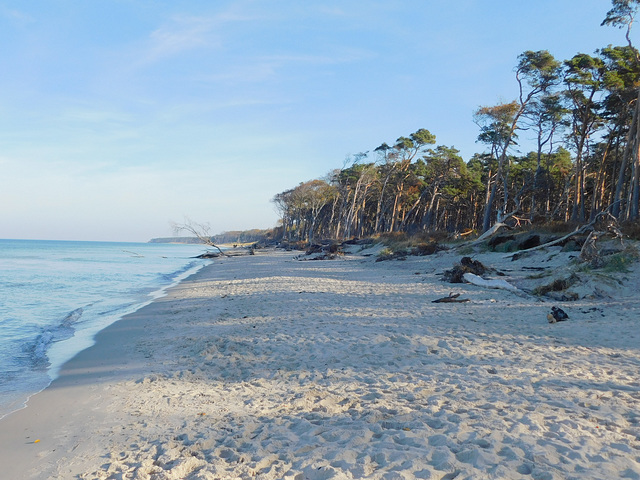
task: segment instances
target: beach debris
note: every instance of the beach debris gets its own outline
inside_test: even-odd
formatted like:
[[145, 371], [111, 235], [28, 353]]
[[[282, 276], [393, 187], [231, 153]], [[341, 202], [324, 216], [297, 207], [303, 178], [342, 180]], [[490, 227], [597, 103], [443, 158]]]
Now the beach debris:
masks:
[[376, 257], [376, 262], [391, 260], [406, 260], [408, 255], [408, 251], [404, 249], [396, 250], [392, 248], [386, 247], [380, 251], [377, 258]]
[[501, 235], [497, 235], [489, 239], [487, 246], [493, 251], [498, 250], [498, 246], [509, 243], [513, 243], [517, 237], [513, 234], [503, 234]]
[[448, 297], [439, 298], [439, 299], [432, 301], [432, 303], [461, 303], [468, 302], [471, 300], [467, 299], [459, 299], [460, 293], [455, 294], [451, 292]]
[[556, 300], [569, 301], [574, 301], [578, 299], [578, 295], [574, 292], [567, 292], [568, 289], [580, 281], [580, 278], [574, 273], [573, 273], [565, 278], [558, 278], [545, 285], [540, 285], [532, 290], [532, 294], [538, 296], [548, 296]]
[[549, 323], [556, 323], [562, 321], [568, 320], [568, 314], [560, 308], [555, 306], [552, 307], [552, 312], [547, 315], [547, 320], [548, 318]]
[[411, 249], [411, 255], [421, 256], [425, 256], [432, 255], [440, 251], [447, 250], [447, 247], [440, 245], [434, 240], [429, 241], [420, 243]]
[[486, 288], [497, 289], [502, 289], [510, 291], [514, 293], [521, 294], [525, 294], [516, 287], [501, 279], [484, 279], [472, 273], [466, 273], [462, 276], [464, 280], [474, 285]]
[[332, 260], [344, 254], [343, 244], [338, 244], [331, 242], [333, 243], [316, 244], [312, 244], [307, 247], [304, 254], [301, 254], [294, 257], [295, 260]]
[[464, 279], [463, 276], [467, 273], [471, 273], [477, 276], [481, 276], [485, 274], [488, 269], [480, 261], [471, 259], [471, 258], [467, 256], [462, 258], [459, 264], [454, 265], [453, 269], [444, 271], [444, 281], [451, 283], [463, 283]]
[[217, 258], [221, 256], [221, 254], [217, 252], [208, 251], [194, 257], [194, 258], [203, 259], [212, 259]]
[[[595, 247], [595, 241], [599, 237], [606, 235], [620, 240], [621, 244], [623, 243], [623, 235], [620, 230], [617, 219], [608, 210], [598, 213], [594, 219], [589, 223], [581, 227], [577, 228], [572, 232], [564, 236], [530, 248], [522, 250], [516, 254], [512, 253], [508, 254], [507, 257], [512, 257], [515, 255], [520, 255], [524, 252], [528, 253], [560, 244], [565, 244], [570, 238], [585, 234], [592, 231], [596, 234], [596, 238], [591, 241], [587, 242], [587, 247], [588, 253], [585, 253], [586, 256], [593, 253], [592, 251], [598, 249]], [[588, 245], [592, 242], [594, 245]]]
[[621, 246], [624, 246], [623, 235], [619, 227], [618, 221], [610, 212], [605, 212], [597, 216], [593, 223], [593, 229], [586, 239], [580, 252], [579, 259], [584, 262], [591, 262], [592, 266], [597, 268], [603, 266], [604, 263], [602, 250], [598, 247], [597, 242], [600, 238], [607, 236], [615, 239], [619, 239]]

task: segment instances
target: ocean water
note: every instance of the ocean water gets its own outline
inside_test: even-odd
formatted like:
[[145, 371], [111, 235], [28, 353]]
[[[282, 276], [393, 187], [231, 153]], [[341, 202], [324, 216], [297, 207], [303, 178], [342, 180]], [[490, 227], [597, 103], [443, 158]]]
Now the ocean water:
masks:
[[23, 407], [29, 396], [45, 388], [56, 376], [62, 364], [84, 349], [92, 345], [95, 334], [112, 323], [163, 295], [165, 290], [205, 265], [208, 261], [192, 258], [206, 250], [203, 245], [183, 245], [128, 243], [0, 240], [0, 417]]

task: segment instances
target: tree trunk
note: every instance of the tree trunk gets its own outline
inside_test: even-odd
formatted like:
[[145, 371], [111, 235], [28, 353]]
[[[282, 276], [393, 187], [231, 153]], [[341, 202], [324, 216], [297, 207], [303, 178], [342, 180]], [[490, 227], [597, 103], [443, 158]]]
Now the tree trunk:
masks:
[[635, 158], [634, 159], [632, 181], [633, 182], [631, 204], [629, 220], [637, 220], [639, 212], [640, 190], [640, 143], [640, 139], [637, 135], [636, 148], [634, 154]]
[[639, 88], [635, 107], [633, 111], [632, 122], [627, 136], [627, 140], [619, 173], [613, 203], [612, 214], [617, 218], [619, 217], [622, 210], [622, 204], [621, 206], [625, 174], [630, 155], [637, 138], [638, 124], [639, 124], [638, 120], [640, 105], [640, 90]]
[[483, 222], [483, 232], [487, 232], [490, 229], [491, 225], [492, 206], [494, 202], [496, 196], [497, 186], [497, 181], [495, 181], [491, 187], [485, 207]]

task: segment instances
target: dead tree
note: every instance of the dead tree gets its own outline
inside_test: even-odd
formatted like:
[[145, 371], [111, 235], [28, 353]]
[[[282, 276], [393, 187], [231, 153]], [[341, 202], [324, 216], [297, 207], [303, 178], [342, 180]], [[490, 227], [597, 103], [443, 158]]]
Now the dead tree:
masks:
[[217, 249], [220, 255], [225, 256], [224, 252], [215, 244], [210, 233], [210, 228], [209, 224], [200, 224], [193, 221], [189, 218], [185, 216], [184, 223], [180, 224], [171, 221], [171, 225], [175, 235], [178, 235], [183, 232], [187, 232], [194, 236], [202, 243], [210, 247]]
[[[553, 246], [562, 243], [572, 237], [578, 235], [583, 234], [590, 231], [593, 235], [590, 234], [585, 243], [585, 246], [591, 243], [591, 246], [583, 247], [583, 251], [587, 252], [593, 250], [597, 251], [595, 243], [598, 238], [604, 235], [612, 236], [618, 238], [622, 241], [623, 235], [619, 228], [617, 220], [610, 212], [611, 205], [608, 209], [596, 215], [593, 221], [576, 229], [571, 233], [553, 241], [528, 249], [521, 250], [505, 256], [512, 257], [517, 254], [527, 253]], [[584, 258], [581, 251], [581, 259]], [[589, 255], [589, 253], [585, 253], [585, 257]]]
[[[528, 184], [524, 184], [514, 198], [515, 207], [513, 211], [502, 214], [498, 211], [498, 217], [496, 223], [479, 237], [467, 245], [473, 246], [479, 244], [496, 234], [501, 228], [512, 228], [506, 222], [517, 215], [521, 210], [521, 200], [524, 194], [527, 193], [530, 188]], [[464, 244], [459, 246], [465, 246]]]
[[579, 257], [581, 261], [590, 262], [596, 266], [600, 266], [602, 263], [601, 252], [597, 245], [597, 240], [604, 236], [609, 236], [619, 238], [622, 243], [623, 235], [619, 228], [617, 219], [609, 211], [598, 213], [592, 223], [593, 229], [588, 236], [581, 250]]

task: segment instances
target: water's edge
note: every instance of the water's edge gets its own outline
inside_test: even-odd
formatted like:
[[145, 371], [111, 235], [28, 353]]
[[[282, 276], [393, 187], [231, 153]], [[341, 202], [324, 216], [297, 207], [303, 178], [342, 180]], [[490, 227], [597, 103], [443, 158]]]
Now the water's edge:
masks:
[[172, 282], [149, 293], [146, 300], [134, 304], [115, 315], [107, 318], [105, 322], [97, 323], [94, 328], [85, 329], [81, 332], [76, 331], [72, 337], [77, 348], [70, 354], [64, 349], [65, 345], [64, 341], [52, 344], [47, 353], [51, 364], [47, 371], [49, 382], [39, 390], [29, 393], [23, 401], [6, 412], [0, 412], [0, 420], [16, 412], [28, 408], [29, 399], [50, 387], [51, 383], [57, 379], [67, 363], [74, 359], [78, 354], [95, 345], [97, 334], [115, 323], [123, 320], [128, 316], [151, 304], [155, 301], [167, 295], [170, 290], [193, 276], [212, 263], [211, 261], [204, 261], [178, 274]]

